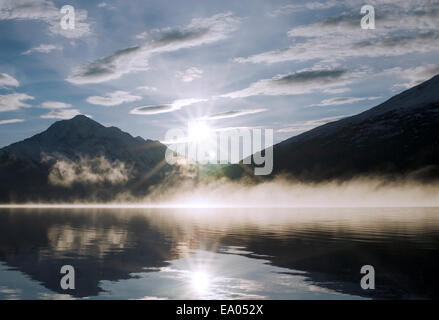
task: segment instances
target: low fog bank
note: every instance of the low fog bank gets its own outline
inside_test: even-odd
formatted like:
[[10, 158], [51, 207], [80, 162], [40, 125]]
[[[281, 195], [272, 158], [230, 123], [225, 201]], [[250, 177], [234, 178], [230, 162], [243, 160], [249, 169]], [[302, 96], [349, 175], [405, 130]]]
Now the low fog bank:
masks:
[[[281, 176], [270, 181], [258, 183], [234, 182], [224, 178], [214, 181], [195, 182], [194, 180], [185, 180], [178, 183], [168, 181], [152, 188], [146, 196], [135, 196], [129, 192], [120, 192], [115, 194], [113, 200], [105, 201], [94, 196], [67, 202], [71, 204], [101, 204], [126, 206], [179, 207], [333, 207], [439, 207], [439, 183], [422, 184], [414, 181], [394, 181], [390, 182], [379, 178], [360, 178], [342, 182], [309, 183], [293, 182]], [[32, 201], [32, 204], [42, 204], [48, 202], [43, 200], [36, 202]], [[62, 201], [57, 202], [51, 201], [50, 204], [66, 203]]]
[[[160, 172], [158, 168], [146, 171], [134, 170], [132, 165], [102, 157], [93, 159], [80, 157], [75, 161], [59, 158], [51, 158], [52, 162], [45, 174], [47, 178], [42, 177], [37, 181], [34, 174], [29, 189], [17, 188], [16, 192], [18, 196], [2, 203], [39, 204], [102, 204], [134, 206], [205, 207], [368, 207], [439, 206], [439, 179], [419, 180], [419, 170], [403, 177], [387, 176], [376, 176], [358, 177], [347, 180], [335, 180], [323, 182], [306, 182], [300, 181], [291, 176], [281, 175], [274, 177], [248, 176], [235, 180], [222, 176], [216, 175], [217, 170], [203, 171], [192, 165], [173, 166], [173, 170], [166, 171], [161, 178], [154, 177], [154, 170]], [[429, 168], [420, 172], [432, 172]]]
[[117, 202], [129, 202], [155, 204], [180, 204], [184, 206], [243, 207], [286, 207], [355, 206], [439, 206], [439, 183], [424, 184], [409, 180], [387, 181], [381, 178], [359, 178], [344, 182], [306, 183], [291, 180], [285, 177], [280, 177], [269, 181], [257, 183], [241, 182], [235, 182], [225, 179], [201, 182], [187, 181], [170, 186], [169, 184], [157, 186], [147, 197], [140, 199], [120, 197]]

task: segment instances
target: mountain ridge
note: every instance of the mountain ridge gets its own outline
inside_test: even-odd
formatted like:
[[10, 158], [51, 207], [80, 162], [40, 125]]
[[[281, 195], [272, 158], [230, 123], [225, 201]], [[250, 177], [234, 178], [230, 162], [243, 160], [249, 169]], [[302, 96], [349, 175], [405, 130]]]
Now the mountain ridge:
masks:
[[[166, 146], [157, 141], [135, 137], [113, 126], [108, 128], [82, 114], [71, 119], [54, 122], [47, 130], [33, 136], [0, 149], [0, 202], [53, 201], [112, 201], [116, 195], [128, 193], [136, 197], [146, 195], [152, 189], [166, 181], [174, 184], [184, 177], [179, 174], [179, 169], [166, 163], [165, 158]], [[408, 177], [424, 181], [439, 181], [439, 75], [389, 99], [375, 107], [356, 115], [323, 125], [297, 136], [288, 139], [273, 146], [274, 164], [272, 173], [268, 178], [286, 175], [292, 179], [307, 182], [319, 182], [331, 180], [347, 180], [358, 177], [377, 176], [393, 179]], [[253, 168], [247, 171], [242, 163], [219, 169], [214, 173], [197, 170], [198, 174], [214, 177], [242, 178], [248, 172], [254, 172]]]
[[[30, 159], [35, 163], [41, 161], [41, 153], [49, 153], [54, 152], [70, 154], [72, 151], [77, 154], [84, 152], [96, 156], [101, 152], [107, 152], [105, 142], [111, 139], [113, 143], [117, 142], [117, 144], [124, 153], [130, 147], [135, 148], [148, 144], [160, 146], [160, 142], [151, 140], [146, 140], [140, 137], [134, 137], [128, 133], [114, 126], [106, 127], [94, 120], [82, 115], [78, 115], [71, 119], [67, 120], [61, 120], [54, 123], [44, 131], [26, 139], [11, 144], [1, 149], [0, 152], [13, 154], [20, 158]], [[103, 142], [102, 146], [95, 149], [91, 148], [93, 144], [97, 144], [99, 142]], [[120, 156], [123, 152], [117, 152]], [[94, 138], [94, 142], [89, 140]], [[76, 147], [76, 151], [71, 149]]]
[[[376, 116], [394, 110], [404, 111], [407, 108], [419, 108], [431, 102], [439, 101], [439, 74], [415, 86], [403, 91], [396, 95], [391, 97], [378, 105], [357, 114], [346, 117], [336, 121], [330, 122], [312, 129], [301, 134], [287, 139], [278, 144], [288, 143], [294, 139], [301, 139], [324, 129], [333, 128], [340, 125], [352, 124], [360, 121], [364, 121], [367, 117]], [[422, 96], [422, 100], [419, 100], [419, 95], [413, 96], [420, 91], [429, 91], [434, 96], [428, 95]], [[402, 100], [402, 104], [396, 109], [394, 105]], [[414, 97], [418, 101], [411, 101]]]
[[0, 186], [0, 201], [6, 202], [17, 201], [33, 201], [42, 199], [65, 200], [76, 200], [89, 197], [108, 200], [116, 193], [128, 192], [139, 195], [146, 194], [150, 188], [164, 179], [174, 169], [164, 161], [166, 146], [157, 141], [135, 137], [115, 127], [106, 127], [82, 114], [70, 119], [57, 121], [44, 131], [33, 136], [0, 149], [0, 177], [3, 182]]
[[[380, 176], [389, 179], [396, 179], [407, 177], [422, 181], [439, 180], [439, 74], [430, 79], [398, 94], [378, 105], [361, 113], [319, 126], [301, 134], [285, 140], [273, 146], [274, 163], [271, 177], [284, 174], [293, 179], [308, 182], [319, 182], [331, 180], [346, 180], [361, 176]], [[246, 169], [243, 163], [223, 169], [221, 174], [233, 179], [238, 179], [253, 171], [253, 165]]]

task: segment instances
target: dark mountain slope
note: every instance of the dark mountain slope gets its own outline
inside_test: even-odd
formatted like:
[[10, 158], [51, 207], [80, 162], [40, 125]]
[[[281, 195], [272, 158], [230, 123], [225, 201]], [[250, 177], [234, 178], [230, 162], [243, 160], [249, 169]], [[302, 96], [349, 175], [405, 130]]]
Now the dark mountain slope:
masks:
[[[339, 180], [349, 179], [354, 177], [374, 175], [385, 176], [389, 178], [407, 176], [424, 180], [439, 179], [439, 75], [427, 81], [395, 96], [383, 103], [360, 114], [320, 126], [302, 134], [283, 141], [273, 147], [274, 165], [272, 176], [285, 173], [303, 181], [322, 181], [334, 179]], [[232, 166], [223, 171], [227, 176], [236, 178], [243, 175], [244, 171], [238, 166]]]
[[71, 119], [56, 122], [45, 131], [23, 141], [12, 144], [0, 150], [0, 202], [43, 201], [51, 200], [56, 201], [86, 200], [92, 198], [98, 200], [109, 200], [118, 192], [131, 192], [135, 194], [146, 193], [149, 187], [162, 180], [172, 169], [164, 160], [166, 146], [156, 141], [146, 140], [139, 137], [135, 138], [115, 127], [105, 127], [90, 118], [81, 115]]

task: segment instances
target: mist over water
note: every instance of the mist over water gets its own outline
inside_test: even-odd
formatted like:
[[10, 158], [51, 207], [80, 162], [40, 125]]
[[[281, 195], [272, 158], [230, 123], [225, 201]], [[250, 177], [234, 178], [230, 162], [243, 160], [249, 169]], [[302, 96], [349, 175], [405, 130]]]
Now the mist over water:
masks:
[[[218, 179], [194, 176], [182, 180], [170, 178], [150, 189], [147, 196], [134, 196], [127, 191], [116, 193], [110, 201], [104, 202], [93, 198], [67, 203], [48, 203], [44, 201], [0, 206], [0, 299], [283, 299], [439, 298], [436, 272], [439, 266], [436, 260], [439, 253], [439, 184], [416, 182], [408, 179], [392, 180], [374, 177], [319, 183], [298, 182], [286, 177], [257, 181]], [[86, 170], [66, 170], [72, 163], [57, 167], [59, 173], [70, 177], [69, 185], [82, 181], [90, 184], [113, 181], [105, 177], [111, 164], [97, 160], [93, 165], [104, 168], [97, 173], [92, 165]], [[62, 265], [74, 265], [78, 279], [76, 289], [67, 293], [59, 287], [59, 271]], [[373, 265], [376, 271], [376, 291], [364, 291], [360, 286], [360, 268], [365, 265]], [[123, 170], [118, 170], [116, 182], [124, 179]]]
[[135, 196], [129, 192], [122, 191], [114, 194], [111, 200], [104, 202], [92, 196], [88, 197], [84, 195], [80, 200], [67, 202], [48, 202], [44, 200], [18, 204], [1, 204], [0, 207], [52, 205], [77, 206], [110, 206], [129, 207], [133, 206], [156, 207], [248, 207], [261, 208], [274, 207], [439, 207], [439, 183], [425, 184], [410, 180], [388, 181], [378, 178], [361, 178], [343, 182], [337, 181], [321, 183], [310, 183], [296, 182], [281, 178], [277, 178], [269, 181], [257, 183], [251, 182], [233, 182], [227, 179], [223, 179], [195, 182], [189, 179], [176, 182], [168, 182], [151, 187], [146, 196]]
[[[19, 201], [31, 205], [50, 203], [55, 205], [59, 203], [80, 204], [98, 204], [159, 206], [208, 207], [343, 207], [424, 206], [439, 206], [439, 182], [434, 179], [428, 182], [415, 179], [413, 174], [399, 177], [361, 176], [348, 180], [336, 180], [324, 182], [302, 182], [291, 176], [279, 175], [273, 178], [261, 176], [255, 176], [251, 179], [245, 177], [239, 180], [232, 180], [224, 177], [218, 178], [204, 172], [194, 164], [185, 164], [176, 166], [176, 171], [167, 172], [163, 179], [149, 180], [150, 177], [144, 178], [144, 172], [136, 172], [140, 180], [132, 180], [134, 174], [131, 166], [123, 162], [109, 160], [102, 156], [96, 158], [80, 157], [76, 162], [63, 158], [52, 156], [53, 163], [49, 172], [48, 181], [52, 189], [31, 201]], [[51, 190], [57, 194], [51, 198]]]
[[[341, 207], [345, 206], [352, 207], [379, 207], [388, 206], [392, 207], [409, 206], [439, 206], [439, 183], [425, 184], [408, 180], [390, 182], [380, 178], [361, 178], [343, 182], [336, 181], [323, 183], [304, 183], [291, 181], [283, 178], [277, 178], [271, 181], [256, 183], [233, 182], [224, 179], [215, 181], [196, 183], [189, 181], [174, 185], [159, 186], [153, 189], [152, 193], [139, 201], [154, 204], [164, 204], [189, 206], [226, 207]], [[132, 198], [128, 201], [138, 203], [139, 199]], [[122, 197], [120, 202], [125, 202]]]

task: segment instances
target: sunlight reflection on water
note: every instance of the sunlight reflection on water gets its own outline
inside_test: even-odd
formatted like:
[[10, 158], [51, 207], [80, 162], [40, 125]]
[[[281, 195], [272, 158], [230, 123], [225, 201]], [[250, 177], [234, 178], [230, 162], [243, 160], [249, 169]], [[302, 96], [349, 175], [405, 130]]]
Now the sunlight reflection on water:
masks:
[[[259, 209], [159, 209], [25, 208], [17, 209], [0, 209], [0, 299], [54, 299], [58, 298], [119, 299], [323, 299], [406, 297], [437, 297], [437, 279], [433, 271], [439, 266], [436, 258], [439, 251], [439, 210], [435, 208], [331, 208]], [[73, 264], [77, 271], [77, 289], [67, 295], [59, 286], [59, 268], [65, 264]], [[365, 264], [375, 265], [377, 272], [377, 290], [371, 294], [363, 291], [359, 288], [360, 267]]]

